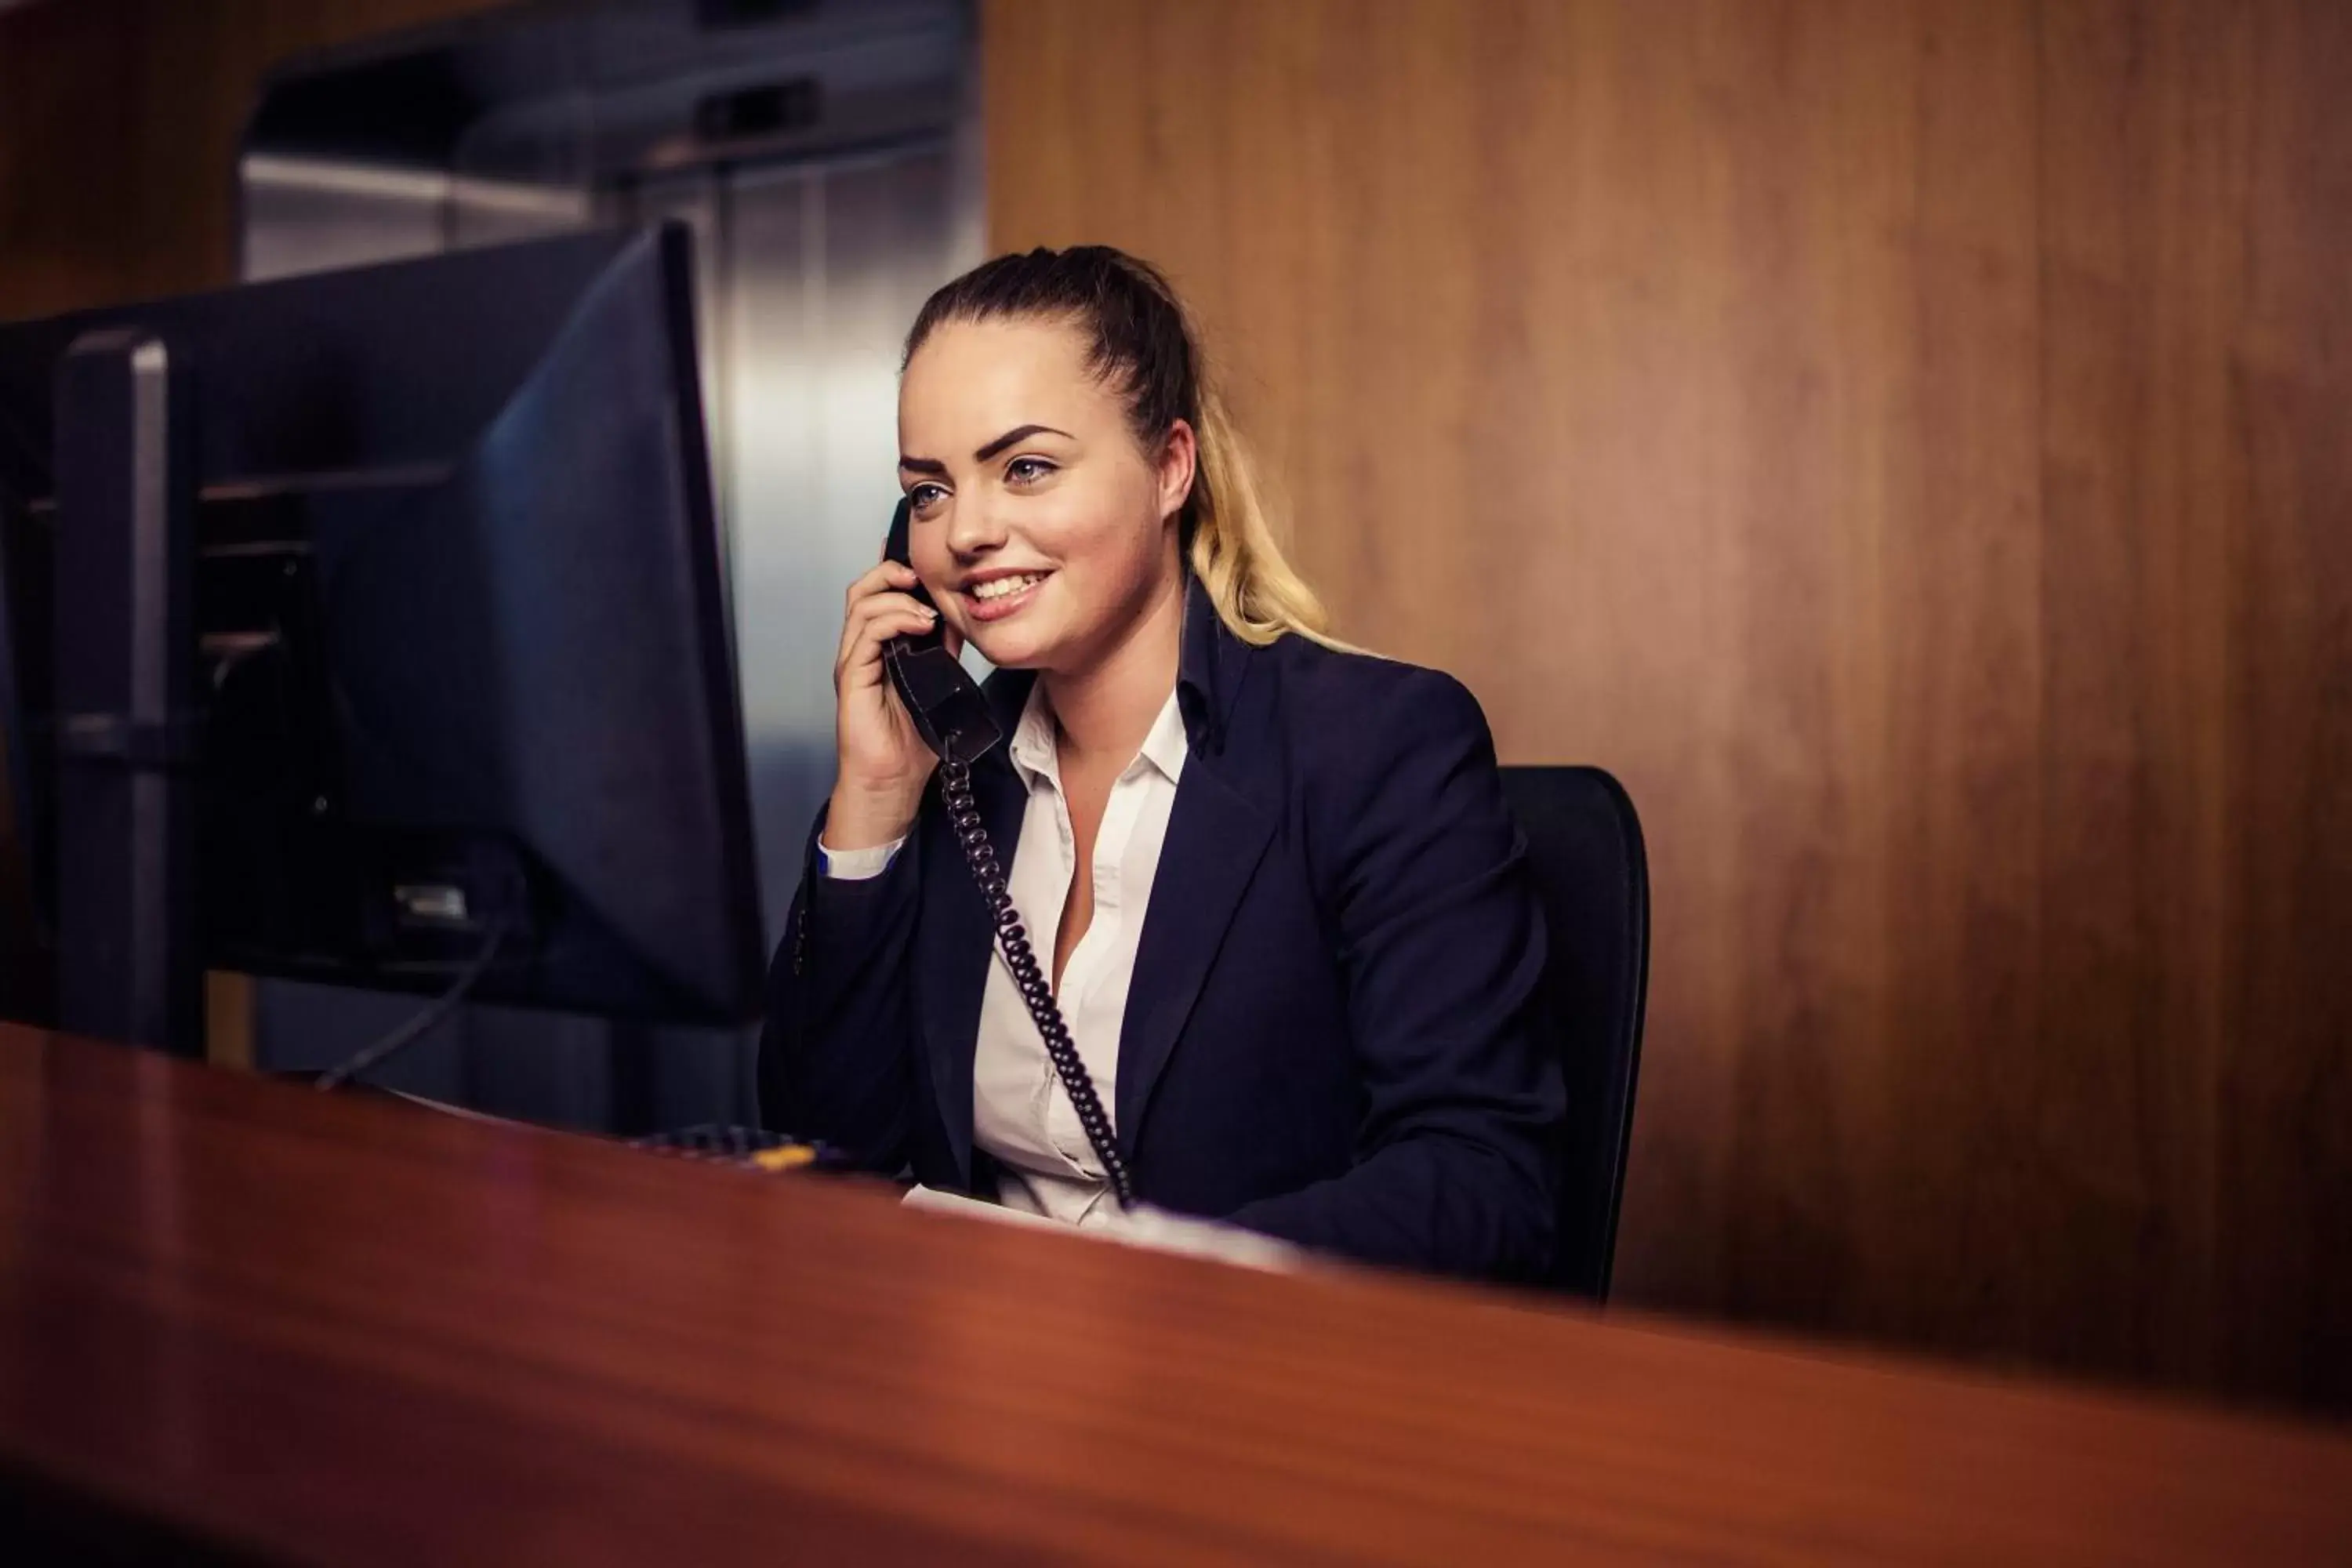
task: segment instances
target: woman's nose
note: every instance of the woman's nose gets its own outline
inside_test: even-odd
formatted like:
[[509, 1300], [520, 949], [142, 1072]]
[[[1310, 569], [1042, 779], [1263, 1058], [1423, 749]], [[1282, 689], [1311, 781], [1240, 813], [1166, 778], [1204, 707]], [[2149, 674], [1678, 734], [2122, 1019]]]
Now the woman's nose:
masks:
[[948, 547], [958, 559], [965, 559], [999, 548], [1005, 541], [1005, 529], [994, 505], [985, 497], [960, 498], [951, 510], [946, 537]]

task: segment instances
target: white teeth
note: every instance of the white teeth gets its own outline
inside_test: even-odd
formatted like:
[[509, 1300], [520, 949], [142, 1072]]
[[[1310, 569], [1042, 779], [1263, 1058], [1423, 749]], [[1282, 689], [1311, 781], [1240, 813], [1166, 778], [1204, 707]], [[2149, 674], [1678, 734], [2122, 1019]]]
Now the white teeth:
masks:
[[1000, 598], [1023, 590], [1043, 580], [1044, 574], [1027, 574], [995, 579], [978, 584], [970, 591], [973, 598], [984, 602]]

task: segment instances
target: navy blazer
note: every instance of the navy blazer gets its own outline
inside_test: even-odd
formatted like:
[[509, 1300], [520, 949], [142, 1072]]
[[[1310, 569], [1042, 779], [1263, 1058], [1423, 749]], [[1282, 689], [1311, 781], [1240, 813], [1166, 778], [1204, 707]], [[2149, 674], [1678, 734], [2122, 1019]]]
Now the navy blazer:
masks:
[[[1503, 799], [1489, 731], [1475, 699], [1450, 676], [1288, 636], [1258, 648], [1232, 636], [1195, 580], [1188, 585], [1177, 693], [1190, 743], [1143, 927], [1120, 1038], [1113, 1121], [1141, 1199], [1361, 1259], [1466, 1275], [1534, 1277], [1549, 1265], [1563, 1079], [1534, 1027], [1546, 939], [1519, 834]], [[935, 778], [907, 845], [878, 878], [839, 881], [815, 873], [816, 834], [772, 971], [759, 1073], [766, 1124], [844, 1147], [866, 1163], [940, 1187], [994, 1195], [993, 1163], [973, 1146], [973, 1058], [993, 932], [981, 897], [945, 822]], [[1001, 745], [972, 768], [975, 796], [1000, 851], [1015, 846], [1026, 795]], [[986, 692], [1009, 735], [1034, 677], [999, 670]]]

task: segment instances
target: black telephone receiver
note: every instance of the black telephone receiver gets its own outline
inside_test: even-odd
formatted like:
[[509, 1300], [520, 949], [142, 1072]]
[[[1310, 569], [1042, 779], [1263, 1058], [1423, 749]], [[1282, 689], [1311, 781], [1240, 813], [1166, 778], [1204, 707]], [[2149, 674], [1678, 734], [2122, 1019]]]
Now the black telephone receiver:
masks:
[[[970, 764], [1003, 739], [977, 684], [945, 645], [944, 623], [937, 621], [929, 632], [888, 639], [884, 646], [884, 659], [901, 701], [923, 741], [944, 763]], [[909, 565], [909, 502], [902, 498], [894, 514], [886, 546], [886, 560]], [[911, 593], [924, 606], [937, 610], [929, 593], [919, 584]]]
[[[921, 739], [940, 758], [941, 793], [952, 827], [996, 928], [997, 942], [1120, 1206], [1133, 1203], [1132, 1181], [1095, 1087], [1075, 1046], [1013, 902], [973, 795], [969, 767], [1004, 738], [979, 687], [946, 646], [942, 621], [927, 633], [886, 639], [882, 654], [896, 692]], [[886, 543], [885, 559], [909, 565], [909, 502], [902, 498], [894, 514]], [[919, 584], [912, 595], [928, 607], [937, 608], [928, 592]]]

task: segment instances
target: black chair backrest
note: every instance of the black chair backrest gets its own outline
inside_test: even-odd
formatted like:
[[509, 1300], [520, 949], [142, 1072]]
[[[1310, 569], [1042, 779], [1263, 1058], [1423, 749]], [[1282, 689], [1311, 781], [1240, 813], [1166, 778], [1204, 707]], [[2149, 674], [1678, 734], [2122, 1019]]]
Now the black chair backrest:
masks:
[[1529, 766], [1501, 769], [1505, 795], [1528, 839], [1529, 861], [1543, 906], [1549, 946], [1545, 979], [1547, 1019], [1562, 1060], [1567, 1095], [1567, 1119], [1552, 1286], [1601, 1300], [1607, 1295], [1633, 1118], [1648, 973], [1649, 896], [1646, 858], [1638, 816], [1630, 796], [1609, 773], [1593, 767]]

